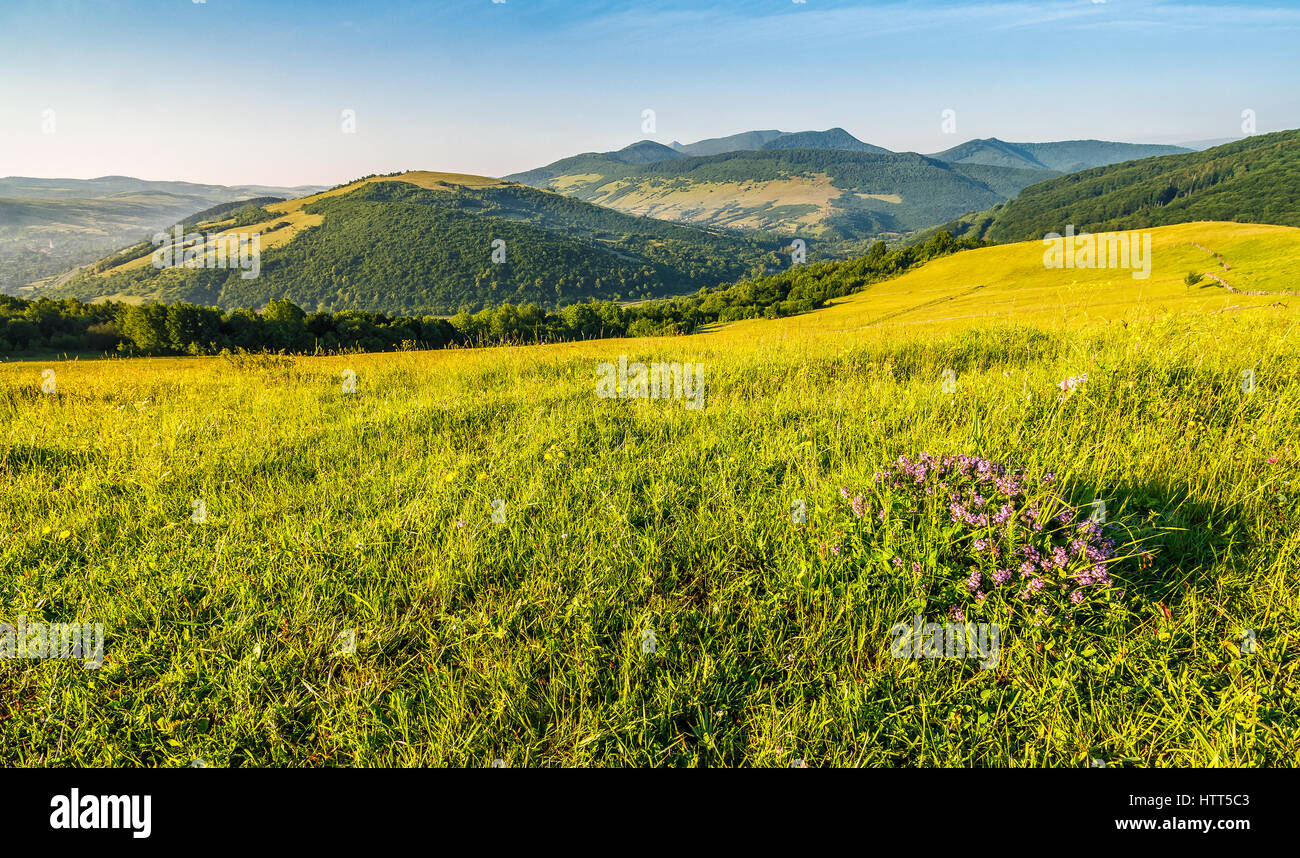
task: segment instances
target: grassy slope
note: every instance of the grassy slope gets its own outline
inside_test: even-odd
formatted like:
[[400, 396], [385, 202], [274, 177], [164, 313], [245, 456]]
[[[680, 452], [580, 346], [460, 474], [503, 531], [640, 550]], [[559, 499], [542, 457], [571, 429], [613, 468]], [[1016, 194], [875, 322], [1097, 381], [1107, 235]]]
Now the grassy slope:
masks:
[[[97, 673], [55, 661], [0, 664], [0, 759], [9, 764], [247, 765], [396, 764], [541, 764], [970, 765], [1086, 765], [1091, 758], [1148, 765], [1300, 765], [1298, 684], [1300, 393], [1295, 305], [1181, 286], [1195, 239], [1262, 283], [1287, 285], [1282, 268], [1300, 247], [1300, 230], [1204, 223], [1159, 230], [1151, 280], [1042, 269], [1038, 244], [964, 252], [800, 318], [740, 323], [683, 339], [601, 341], [543, 347], [252, 361], [168, 359], [57, 364], [59, 397], [37, 394], [43, 363], [0, 364], [4, 614], [104, 621], [110, 659]], [[918, 451], [975, 453], [1055, 472], [1074, 498], [1107, 497], [1113, 516], [1157, 529], [1154, 567], [1118, 566], [1132, 613], [1055, 641], [1009, 626], [998, 667], [890, 658], [887, 627], [913, 613], [906, 582], [856, 587], [853, 560], [820, 561], [817, 542], [833, 538], [839, 486], [865, 487], [880, 465]], [[705, 363], [708, 405], [698, 413], [673, 402], [599, 400], [594, 394], [594, 363], [624, 355]], [[1055, 382], [1086, 371], [1088, 385], [1062, 402]], [[1245, 628], [1258, 633], [1258, 652], [1244, 657], [1235, 642]], [[358, 372], [357, 395], [339, 393], [342, 370]], [[208, 504], [207, 524], [189, 522], [192, 498]], [[1241, 369], [1257, 371], [1256, 393], [1239, 393]], [[338, 635], [356, 631], [356, 654], [338, 653]], [[807, 501], [807, 525], [790, 522], [794, 500]], [[957, 392], [941, 391], [943, 369], [957, 370]], [[506, 524], [491, 521], [493, 499], [505, 500]], [[644, 629], [656, 630], [656, 652], [641, 653]]]
[[[1300, 289], [1290, 258], [1300, 247], [1300, 228], [1228, 223], [1195, 223], [1152, 229], [1153, 262], [1150, 277], [1136, 280], [1124, 269], [1044, 269], [1044, 247], [1039, 241], [990, 247], [939, 259], [918, 270], [842, 300], [826, 311], [792, 318], [778, 329], [794, 337], [816, 336], [821, 332], [839, 333], [880, 326], [924, 325], [927, 331], [980, 322], [1019, 322], [1053, 327], [1073, 327], [1094, 321], [1111, 322], [1159, 315], [1169, 311], [1203, 313], [1245, 311], [1292, 298], [1230, 294], [1208, 278], [1190, 290], [1182, 280], [1188, 271], [1217, 274], [1241, 290], [1285, 292]], [[1214, 257], [1194, 246], [1194, 242], [1225, 257], [1231, 268], [1225, 272]], [[757, 322], [746, 322], [733, 327], [755, 326], [754, 331], [765, 330]]]

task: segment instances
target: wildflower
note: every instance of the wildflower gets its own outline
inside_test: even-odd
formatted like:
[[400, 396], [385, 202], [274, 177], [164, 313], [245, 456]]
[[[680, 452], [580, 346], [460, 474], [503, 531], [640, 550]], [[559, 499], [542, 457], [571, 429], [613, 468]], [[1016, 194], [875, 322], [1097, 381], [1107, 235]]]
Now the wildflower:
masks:
[[[904, 540], [908, 524], [923, 527], [928, 523], [940, 526], [937, 573], [942, 575], [952, 559], [975, 560], [962, 578], [956, 608], [985, 600], [992, 589], [1022, 578], [1017, 594], [1036, 608], [1040, 601], [1036, 596], [1059, 593], [1059, 599], [1041, 600], [1045, 613], [1054, 614], [1058, 604], [1067, 610], [1086, 604], [1091, 594], [1085, 587], [1112, 588], [1109, 564], [1117, 558], [1116, 540], [1106, 535], [1115, 528], [1088, 520], [1086, 514], [1050, 495], [1045, 499], [1030, 499], [1025, 486], [1051, 485], [1057, 478], [1049, 472], [1037, 478], [980, 456], [958, 455], [936, 458], [924, 453], [913, 460], [901, 455], [890, 467], [876, 471], [875, 480], [889, 488], [889, 523], [901, 525]], [[913, 534], [921, 539], [899, 543], [899, 555], [930, 547], [926, 534]], [[909, 568], [919, 579], [925, 564], [896, 556], [889, 561], [895, 569]], [[843, 498], [853, 497], [850, 487], [840, 487]], [[867, 511], [853, 504], [855, 516], [862, 518]], [[885, 509], [878, 510], [879, 518], [885, 520]], [[1083, 382], [1083, 376], [1074, 379], [1075, 386]], [[939, 582], [945, 592], [952, 585]]]
[[1041, 552], [1035, 547], [1031, 545], [1022, 546], [1021, 552], [1027, 561], [1026, 565], [1031, 564], [1042, 566], [1044, 561]]
[[1077, 376], [1073, 376], [1064, 380], [1056, 385], [1063, 391], [1068, 392], [1085, 383], [1088, 377], [1086, 373]]

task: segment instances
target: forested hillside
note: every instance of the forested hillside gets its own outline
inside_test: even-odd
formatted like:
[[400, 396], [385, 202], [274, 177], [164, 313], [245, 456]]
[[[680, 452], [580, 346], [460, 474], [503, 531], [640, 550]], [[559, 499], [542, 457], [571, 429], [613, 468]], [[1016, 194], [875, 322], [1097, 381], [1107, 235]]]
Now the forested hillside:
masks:
[[[69, 281], [50, 295], [88, 300], [105, 296], [230, 307], [260, 307], [281, 298], [312, 310], [330, 311], [348, 309], [393, 313], [450, 314], [508, 303], [536, 303], [548, 309], [588, 300], [628, 301], [684, 293], [790, 264], [778, 238], [763, 236], [733, 236], [624, 214], [551, 193], [507, 183], [478, 187], [450, 184], [435, 191], [402, 181], [365, 182], [348, 192], [322, 196], [304, 205], [301, 212], [320, 221], [295, 233], [290, 241], [262, 250], [259, 276], [246, 280], [240, 270], [202, 267], [160, 269], [139, 259], [153, 248], [140, 245]], [[221, 225], [222, 230], [248, 224], [237, 214]], [[276, 220], [276, 212], [267, 210], [268, 222]]]
[[1158, 157], [1077, 172], [1027, 187], [1014, 199], [993, 209], [939, 227], [956, 235], [971, 233], [1003, 243], [1039, 238], [1049, 232], [1062, 232], [1066, 224], [1091, 232], [1134, 229], [1195, 221], [1235, 221], [1300, 226], [1300, 131], [1293, 130], [1256, 136], [1203, 151]]

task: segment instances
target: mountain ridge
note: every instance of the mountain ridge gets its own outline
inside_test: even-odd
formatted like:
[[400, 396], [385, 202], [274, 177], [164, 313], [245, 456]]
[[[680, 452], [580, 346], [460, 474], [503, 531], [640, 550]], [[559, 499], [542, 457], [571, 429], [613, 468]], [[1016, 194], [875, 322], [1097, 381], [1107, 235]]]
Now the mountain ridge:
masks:
[[791, 236], [835, 242], [859, 242], [909, 233], [1006, 200], [1025, 185], [1059, 174], [1052, 171], [947, 163], [915, 153], [807, 148], [768, 147], [703, 156], [687, 156], [633, 165], [598, 153], [570, 157], [537, 169], [507, 176], [507, 180], [549, 190], [628, 213], [715, 228], [769, 231]]
[[1158, 144], [1138, 144], [1090, 139], [1037, 143], [1011, 142], [995, 138], [971, 139], [950, 149], [929, 156], [937, 159], [959, 163], [978, 163], [1000, 166], [1015, 166], [1054, 170], [1065, 173], [1127, 161], [1172, 154], [1184, 154], [1193, 150], [1177, 146]]
[[1119, 163], [1071, 173], [1029, 186], [1014, 199], [934, 228], [958, 236], [971, 234], [1001, 242], [1037, 239], [1049, 232], [1062, 232], [1067, 224], [1080, 231], [1096, 232], [1134, 229], [1199, 221], [1233, 221], [1300, 227], [1300, 133], [1300, 129], [1253, 136], [1204, 150]]

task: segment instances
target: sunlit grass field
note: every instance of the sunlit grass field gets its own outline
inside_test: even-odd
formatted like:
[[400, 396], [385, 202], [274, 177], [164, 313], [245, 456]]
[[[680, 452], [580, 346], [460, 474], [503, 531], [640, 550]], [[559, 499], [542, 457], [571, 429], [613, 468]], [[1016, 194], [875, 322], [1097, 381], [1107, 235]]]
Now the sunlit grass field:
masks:
[[[380, 765], [523, 766], [1291, 766], [1300, 764], [1300, 335], [1296, 299], [1242, 296], [1182, 282], [1187, 270], [1217, 271], [1240, 289], [1295, 290], [1300, 230], [1224, 223], [1157, 229], [1152, 277], [1134, 281], [1126, 271], [1047, 271], [1036, 243], [960, 253], [801, 317], [739, 323], [689, 337], [370, 355], [25, 362], [0, 364], [0, 622], [103, 622], [107, 649], [99, 671], [68, 660], [0, 661], [0, 762], [7, 765], [268, 766]], [[1053, 471], [1066, 498], [1081, 505], [1104, 498], [1110, 519], [1141, 538], [1150, 561], [1130, 556], [1111, 568], [1124, 596], [1104, 618], [1051, 630], [1003, 618], [999, 663], [892, 658], [888, 628], [918, 612], [942, 621], [942, 605], [916, 606], [911, 579], [871, 555], [827, 554], [845, 519], [840, 487], [863, 491], [879, 468], [919, 453], [979, 455], [1036, 473]], [[703, 363], [707, 404], [596, 397], [596, 364], [620, 358]], [[1066, 395], [1057, 383], [1087, 373], [1087, 381]], [[55, 370], [57, 392], [41, 393], [45, 369]], [[1226, 256], [1227, 273], [1192, 241]]]

